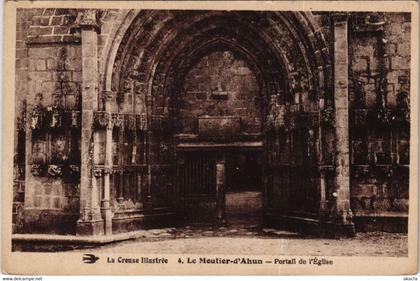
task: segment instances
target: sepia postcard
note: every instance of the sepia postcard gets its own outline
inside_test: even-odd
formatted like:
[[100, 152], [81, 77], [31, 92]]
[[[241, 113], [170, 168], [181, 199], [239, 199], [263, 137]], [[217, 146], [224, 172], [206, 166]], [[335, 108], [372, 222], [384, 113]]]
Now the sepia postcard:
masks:
[[276, 1], [272, 2], [234, 1], [7, 1], [5, 5], [3, 73], [2, 273], [7, 274], [62, 275], [397, 275], [415, 274], [418, 270], [418, 132], [419, 22], [418, 1]]

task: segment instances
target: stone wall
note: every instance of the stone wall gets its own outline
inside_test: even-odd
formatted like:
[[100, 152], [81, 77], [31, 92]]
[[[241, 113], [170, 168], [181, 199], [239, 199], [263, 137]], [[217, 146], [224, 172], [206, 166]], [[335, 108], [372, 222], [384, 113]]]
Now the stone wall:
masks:
[[[81, 58], [80, 37], [70, 33], [70, 27], [75, 19], [74, 10], [64, 9], [20, 9], [18, 13], [17, 28], [22, 31], [18, 32], [17, 51], [17, 87], [16, 104], [21, 110], [22, 104], [26, 103], [26, 124], [23, 126], [26, 132], [26, 142], [25, 193], [24, 197], [25, 205], [24, 215], [19, 216], [24, 222], [26, 232], [50, 232], [55, 230], [66, 233], [75, 231], [75, 223], [78, 216], [79, 206], [79, 180], [77, 171], [80, 160], [77, 154], [80, 149], [80, 130], [66, 125], [73, 113], [77, 115], [80, 109]], [[52, 125], [54, 112], [59, 112], [58, 123]], [[40, 122], [37, 124], [33, 123], [35, 112], [39, 112]], [[32, 125], [38, 126], [35, 130]]]
[[[387, 119], [404, 118], [399, 116], [399, 110], [409, 107], [410, 73], [410, 63], [411, 21], [409, 13], [385, 13], [374, 15], [366, 13], [352, 13], [349, 20], [349, 97], [351, 168], [351, 208], [356, 218], [356, 227], [360, 230], [378, 230], [395, 231], [401, 224], [393, 228], [377, 215], [386, 218], [390, 221], [406, 217], [408, 210], [408, 197], [409, 185], [408, 180], [409, 136], [410, 124], [403, 122], [378, 121], [379, 116], [383, 116]], [[321, 26], [324, 35], [332, 50], [332, 35], [330, 13], [318, 13], [314, 12], [314, 19]], [[374, 27], [367, 22], [380, 23]], [[403, 222], [402, 229], [407, 228]]]
[[[402, 13], [388, 13], [382, 17], [374, 20], [385, 23], [375, 30], [362, 25], [357, 28], [353, 26], [349, 45], [350, 67], [349, 77], [350, 87], [350, 113], [353, 117], [350, 125], [352, 157], [352, 168], [351, 179], [352, 183], [351, 194], [352, 209], [356, 215], [362, 215], [378, 213], [387, 214], [394, 216], [405, 216], [408, 211], [408, 192], [409, 124], [399, 118], [406, 118], [407, 111], [399, 111], [409, 109], [410, 70], [410, 15]], [[361, 13], [360, 18], [367, 18]]]
[[241, 133], [248, 133], [261, 134], [261, 103], [258, 83], [254, 75], [245, 61], [239, 58], [235, 57], [233, 53], [229, 51], [216, 51], [205, 56], [191, 69], [185, 78], [184, 88], [181, 94], [177, 99], [181, 127], [179, 129], [181, 133], [198, 133], [198, 117], [203, 116], [212, 116], [216, 117], [229, 116], [241, 117]]

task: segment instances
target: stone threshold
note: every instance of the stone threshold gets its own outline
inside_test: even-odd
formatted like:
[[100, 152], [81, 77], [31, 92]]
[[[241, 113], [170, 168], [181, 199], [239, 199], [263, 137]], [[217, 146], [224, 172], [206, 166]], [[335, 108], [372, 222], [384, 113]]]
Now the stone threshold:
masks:
[[67, 235], [45, 234], [12, 234], [12, 242], [15, 243], [29, 242], [48, 243], [75, 244], [84, 245], [100, 245], [129, 240], [133, 240], [141, 238], [159, 238], [161, 233], [167, 233], [173, 229], [150, 229], [148, 230], [140, 230], [123, 233], [108, 235], [89, 236]]
[[385, 218], [408, 218], [408, 212], [387, 211], [356, 211], [352, 213], [354, 217], [366, 217]]

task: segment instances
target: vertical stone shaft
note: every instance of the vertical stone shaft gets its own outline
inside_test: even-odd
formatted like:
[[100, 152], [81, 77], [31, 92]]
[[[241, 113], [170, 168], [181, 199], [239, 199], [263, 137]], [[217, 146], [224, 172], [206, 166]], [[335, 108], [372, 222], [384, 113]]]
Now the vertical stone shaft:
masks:
[[105, 234], [112, 234], [112, 216], [110, 206], [110, 174], [112, 170], [113, 166], [112, 157], [112, 125], [110, 124], [106, 129], [105, 157], [105, 169], [106, 173], [104, 175], [104, 191], [102, 205], [102, 211], [105, 222]]
[[104, 182], [103, 196], [102, 201], [101, 210], [102, 216], [104, 220], [104, 230], [106, 235], [112, 235], [112, 212], [110, 206], [110, 181], [111, 173], [113, 168], [112, 149], [112, 142], [113, 124], [111, 116], [111, 106], [110, 104], [113, 93], [112, 91], [103, 91], [102, 94], [103, 102], [105, 105], [105, 110], [110, 118], [106, 127], [105, 136], [105, 153]]
[[352, 217], [350, 206], [350, 176], [349, 169], [350, 165], [349, 160], [349, 130], [348, 97], [348, 23], [347, 15], [338, 15], [334, 17], [334, 78], [335, 76], [334, 87], [335, 91], [334, 96], [335, 105], [336, 135], [336, 186], [335, 218], [338, 225], [349, 225], [351, 229], [346, 229], [354, 234], [354, 228], [351, 221]]
[[217, 213], [216, 218], [217, 216], [217, 223], [222, 225], [225, 221], [225, 193], [224, 189], [225, 185], [225, 162], [224, 158], [219, 160], [216, 163], [216, 196], [217, 204], [216, 202]]
[[94, 112], [98, 106], [98, 72], [97, 49], [97, 41], [98, 37], [97, 32], [93, 23], [96, 19], [95, 11], [87, 10], [78, 15], [78, 18], [81, 32], [82, 50], [82, 123], [81, 146], [81, 170], [80, 193], [80, 207], [81, 215], [78, 224], [78, 234], [91, 235], [100, 235], [104, 232], [99, 203], [99, 190], [93, 175], [93, 161], [92, 157], [93, 141], [93, 121]]

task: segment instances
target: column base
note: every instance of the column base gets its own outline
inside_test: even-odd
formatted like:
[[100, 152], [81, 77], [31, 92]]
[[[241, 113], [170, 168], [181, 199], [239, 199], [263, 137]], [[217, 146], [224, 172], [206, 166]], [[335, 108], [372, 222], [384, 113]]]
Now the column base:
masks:
[[342, 224], [336, 224], [329, 222], [331, 223], [326, 223], [325, 226], [326, 235], [330, 237], [337, 238], [350, 238], [355, 236], [355, 228], [354, 223]]
[[105, 208], [101, 209], [102, 216], [104, 219], [104, 231], [106, 235], [111, 235], [112, 233], [112, 212], [110, 208]]
[[148, 195], [143, 203], [144, 210], [147, 210], [149, 212], [153, 212], [153, 203], [152, 196], [150, 195]]
[[81, 220], [77, 221], [77, 227], [76, 234], [79, 236], [87, 236], [104, 235], [104, 222], [101, 218], [100, 220], [82, 221]]
[[217, 227], [223, 227], [227, 225], [227, 223], [225, 219], [223, 218], [217, 218], [215, 224]]

